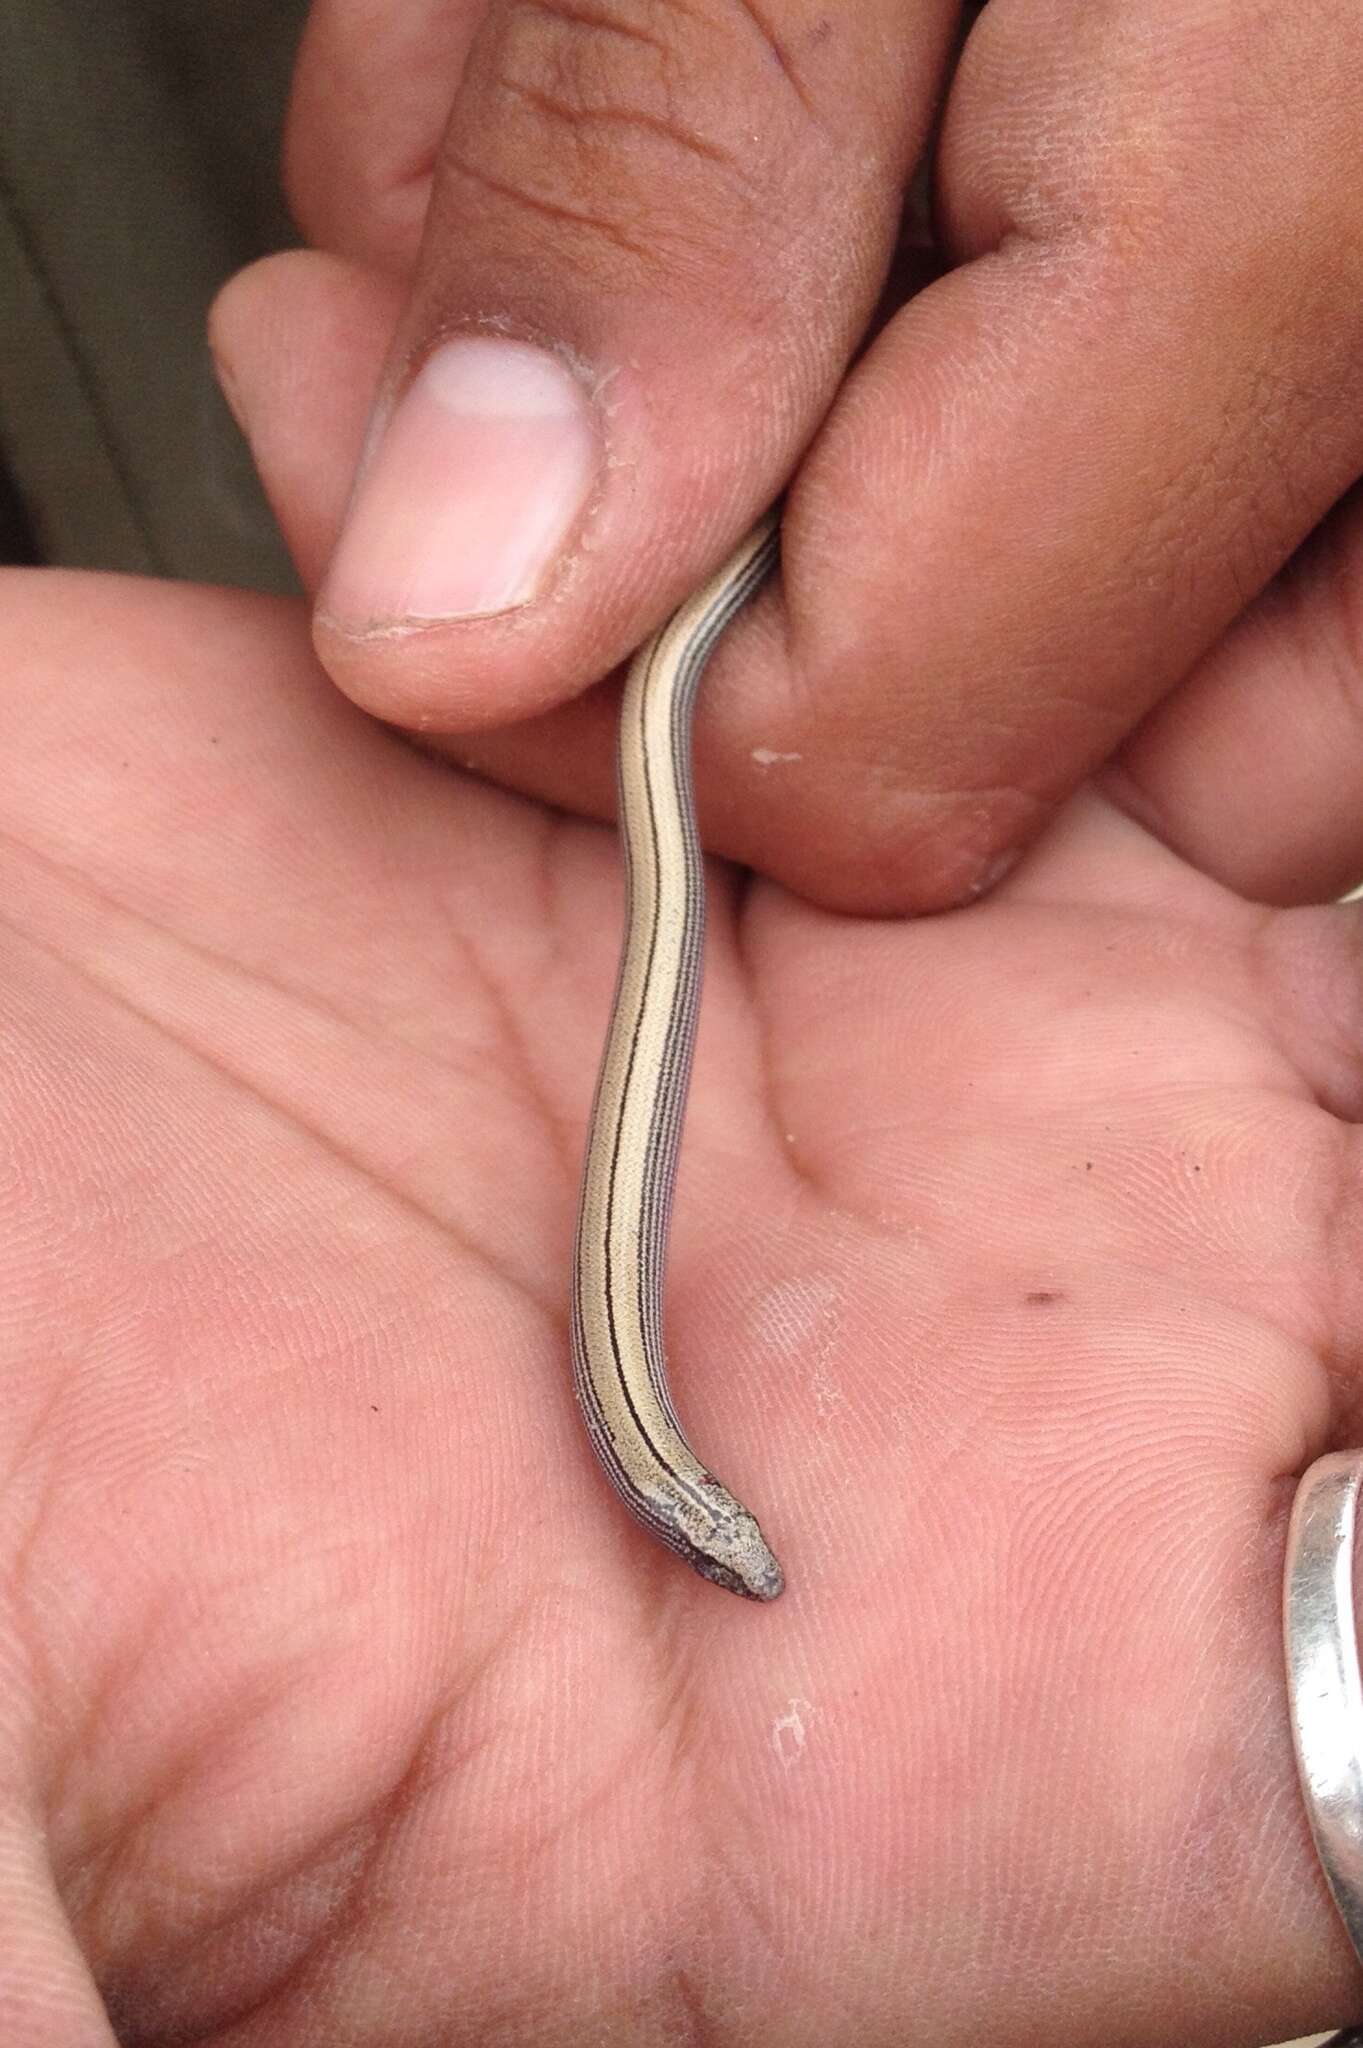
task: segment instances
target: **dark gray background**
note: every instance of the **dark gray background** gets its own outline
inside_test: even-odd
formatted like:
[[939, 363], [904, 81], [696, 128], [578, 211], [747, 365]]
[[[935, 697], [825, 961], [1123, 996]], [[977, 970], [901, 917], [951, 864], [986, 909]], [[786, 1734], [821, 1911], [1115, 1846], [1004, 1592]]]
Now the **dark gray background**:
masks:
[[0, 0], [0, 557], [225, 581], [267, 589], [292, 588], [292, 576], [242, 443], [217, 390], [204, 338], [205, 311], [218, 285], [242, 263], [294, 239], [278, 189], [278, 141], [291, 63], [307, 0]]

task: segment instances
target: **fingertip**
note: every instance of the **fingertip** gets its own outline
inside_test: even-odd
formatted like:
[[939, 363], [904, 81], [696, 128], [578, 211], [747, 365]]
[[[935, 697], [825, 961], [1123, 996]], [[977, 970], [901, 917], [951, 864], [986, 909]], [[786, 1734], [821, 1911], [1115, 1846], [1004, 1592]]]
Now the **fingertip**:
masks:
[[[790, 684], [758, 659], [735, 715], [726, 715], [724, 669], [702, 699], [697, 762], [705, 843], [778, 881], [804, 900], [838, 914], [875, 917], [927, 916], [960, 909], [986, 898], [1004, 882], [1054, 813], [1052, 801], [1009, 784], [990, 790], [937, 788], [886, 753], [876, 760], [876, 735], [866, 729], [859, 705], [822, 698], [800, 705], [798, 714], [776, 725], [769, 707], [790, 696]], [[751, 719], [761, 717], [765, 744], [753, 745]]]
[[446, 620], [373, 621], [355, 626], [335, 619], [322, 609], [313, 612], [314, 651], [336, 684], [356, 705], [384, 721], [421, 734], [474, 735], [540, 718], [566, 703], [578, 687], [575, 675], [528, 642], [538, 638], [533, 606], [496, 616]]
[[401, 291], [392, 282], [339, 259], [309, 251], [288, 251], [267, 257], [236, 274], [219, 292], [208, 313], [208, 340], [219, 382], [247, 442], [305, 588], [317, 587], [340, 528], [375, 384], [401, 303]]
[[249, 439], [249, 397], [252, 361], [256, 354], [251, 345], [259, 332], [261, 306], [268, 305], [271, 295], [268, 271], [275, 259], [267, 257], [238, 271], [221, 286], [210, 303], [206, 319], [206, 338], [217, 382], [240, 430]]
[[[794, 893], [820, 908], [842, 915], [877, 918], [917, 918], [967, 909], [991, 896], [1017, 867], [1026, 848], [1020, 843], [997, 844], [972, 820], [924, 819], [896, 834], [877, 817], [877, 796], [867, 791], [862, 817], [867, 828], [860, 834], [830, 834], [823, 856], [813, 855], [805, 833], [773, 848], [764, 864]], [[995, 828], [1000, 836], [1018, 828], [1015, 820]]]

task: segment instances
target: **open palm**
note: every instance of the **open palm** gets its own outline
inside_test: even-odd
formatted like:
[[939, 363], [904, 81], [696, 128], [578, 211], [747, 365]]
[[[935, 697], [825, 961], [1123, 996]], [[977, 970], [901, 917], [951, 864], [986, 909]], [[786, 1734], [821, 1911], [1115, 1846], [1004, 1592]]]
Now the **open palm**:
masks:
[[573, 1408], [565, 1316], [576, 1173], [616, 952], [620, 890], [612, 835], [472, 782], [364, 718], [318, 675], [294, 609], [239, 595], [14, 574], [6, 585], [11, 667], [3, 698], [5, 1119], [0, 1932], [16, 2044], [100, 2042], [151, 2044], [839, 2044], [1247, 2041], [1339, 2015], [1352, 1983], [1295, 1804], [1277, 1648], [1277, 1578], [1292, 1474], [1350, 1424], [1359, 1345], [1358, 932], [1349, 913], [1252, 908], [1091, 793], [988, 903], [916, 925], [845, 921], [735, 875], [716, 874], [704, 1018], [678, 1199], [668, 1313], [675, 1393], [697, 1446], [760, 1516], [788, 1571], [788, 1596], [762, 1611], [706, 1587], [632, 1525], [596, 1471]]

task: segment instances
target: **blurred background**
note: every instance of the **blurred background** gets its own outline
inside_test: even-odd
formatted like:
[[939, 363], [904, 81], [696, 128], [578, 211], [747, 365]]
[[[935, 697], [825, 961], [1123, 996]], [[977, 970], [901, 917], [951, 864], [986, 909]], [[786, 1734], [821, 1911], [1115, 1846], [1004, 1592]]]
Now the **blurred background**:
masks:
[[278, 135], [306, 0], [0, 0], [0, 558], [224, 581], [273, 590], [293, 588], [293, 577], [239, 435], [217, 390], [204, 338], [205, 311], [218, 285], [242, 263], [294, 239], [278, 188]]

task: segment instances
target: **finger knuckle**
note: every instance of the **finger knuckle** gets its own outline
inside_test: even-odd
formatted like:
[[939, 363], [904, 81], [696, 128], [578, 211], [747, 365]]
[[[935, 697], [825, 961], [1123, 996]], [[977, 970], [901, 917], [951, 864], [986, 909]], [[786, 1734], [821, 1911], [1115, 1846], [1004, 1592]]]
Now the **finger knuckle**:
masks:
[[[1272, 0], [1154, 0], [1136, 10], [1118, 0], [1041, 0], [1036, 9], [987, 10], [970, 41], [954, 86], [947, 147], [974, 159], [987, 147], [1005, 211], [1014, 229], [1032, 240], [1101, 242], [1118, 251], [1214, 232], [1223, 248], [1272, 253], [1282, 276], [1294, 273], [1304, 248], [1303, 227], [1337, 204], [1356, 215], [1363, 186], [1363, 142], [1356, 115], [1363, 62], [1338, 0], [1311, 0], [1285, 11]], [[1026, 85], [1001, 107], [1000, 88], [1011, 75]]]
[[587, 262], [614, 277], [640, 271], [688, 289], [757, 221], [773, 155], [770, 124], [753, 134], [751, 51], [736, 31], [733, 5], [644, 9], [623, 0], [513, 0], [496, 14], [476, 51], [464, 119], [453, 122], [447, 144], [448, 167], [521, 213], [526, 233], [579, 241]]

